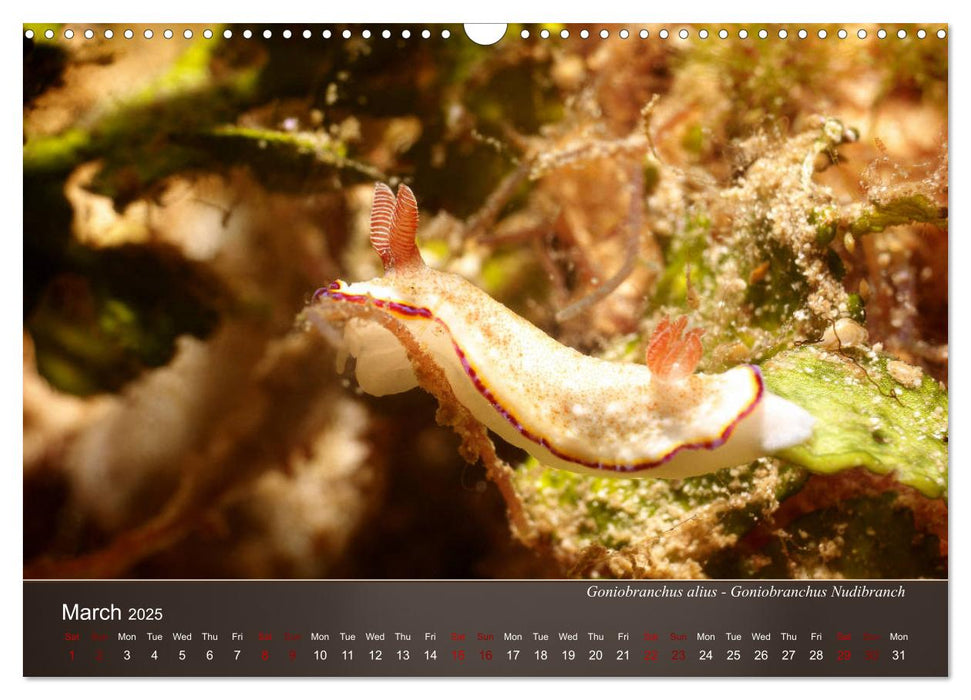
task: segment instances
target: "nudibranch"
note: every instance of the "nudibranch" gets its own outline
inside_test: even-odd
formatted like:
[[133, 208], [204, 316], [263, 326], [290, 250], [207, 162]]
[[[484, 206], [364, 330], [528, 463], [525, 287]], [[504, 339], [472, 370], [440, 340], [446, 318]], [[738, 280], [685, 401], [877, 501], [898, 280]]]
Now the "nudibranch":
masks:
[[661, 321], [650, 341], [645, 364], [614, 362], [588, 356], [561, 344], [459, 276], [426, 267], [417, 247], [418, 206], [411, 190], [403, 184], [395, 195], [385, 184], [376, 185], [371, 214], [371, 243], [383, 262], [385, 274], [378, 279], [350, 284], [339, 279], [315, 293], [307, 316], [315, 323], [344, 327], [338, 369], [350, 354], [356, 358], [355, 374], [361, 390], [376, 396], [402, 392], [419, 385], [412, 357], [417, 347], [441, 369], [456, 399], [480, 422], [505, 440], [526, 450], [544, 465], [597, 476], [683, 478], [744, 464], [810, 438], [815, 420], [806, 410], [767, 391], [758, 366], [740, 365], [720, 374], [694, 373], [702, 354], [699, 330], [685, 332], [686, 318]]

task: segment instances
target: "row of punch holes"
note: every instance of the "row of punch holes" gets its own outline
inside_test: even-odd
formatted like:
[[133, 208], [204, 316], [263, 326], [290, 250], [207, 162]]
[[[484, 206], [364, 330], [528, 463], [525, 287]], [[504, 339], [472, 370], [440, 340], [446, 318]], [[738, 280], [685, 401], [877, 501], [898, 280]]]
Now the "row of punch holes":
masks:
[[[771, 35], [768, 29], [763, 28], [751, 33], [745, 28], [732, 32], [723, 28], [714, 33], [704, 28], [696, 30], [697, 37], [703, 40], [713, 35], [725, 40], [734, 34], [740, 39], [746, 39], [752, 36], [765, 40]], [[361, 38], [369, 39], [374, 35], [388, 40], [396, 35], [403, 39], [409, 39], [414, 35], [410, 29], [392, 30], [387, 28], [375, 33], [366, 28], [356, 32]], [[571, 36], [571, 30], [567, 28], [552, 30], [544, 28], [534, 33], [525, 28], [520, 31], [520, 37], [526, 39], [534, 35], [545, 40], [555, 36], [565, 40]], [[356, 34], [352, 29], [337, 30], [325, 29], [319, 33], [324, 40], [339, 36], [348, 40]], [[802, 27], [793, 33], [800, 39], [806, 39], [812, 34], [821, 39], [825, 39], [831, 35], [825, 27], [812, 32]], [[606, 28], [593, 32], [585, 28], [575, 32], [583, 40], [592, 36], [607, 40], [613, 34]], [[647, 28], [633, 32], [624, 28], [615, 32], [620, 39], [628, 39], [634, 34], [643, 40], [649, 38], [651, 33]], [[283, 28], [279, 33], [286, 40], [300, 35], [305, 39], [311, 39], [315, 33], [309, 29], [295, 31]], [[690, 39], [692, 31], [682, 27], [673, 34], [682, 40]], [[79, 33], [86, 39], [94, 39], [97, 33], [89, 27]], [[660, 39], [665, 40], [672, 36], [672, 32], [663, 27], [656, 33]], [[773, 33], [780, 39], [787, 39], [790, 35], [789, 29], [781, 28]], [[171, 40], [177, 33], [168, 27], [160, 32], [163, 38]], [[61, 33], [64, 39], [73, 39], [77, 34], [74, 29], [67, 28]], [[426, 28], [414, 34], [424, 39], [431, 39], [433, 32]], [[845, 39], [850, 35], [846, 29], [840, 28], [833, 33], [838, 39]], [[155, 31], [149, 27], [140, 32], [145, 39], [154, 39]], [[913, 33], [919, 40], [928, 37], [928, 31], [921, 27]], [[125, 39], [133, 39], [136, 32], [129, 27], [120, 33]], [[195, 35], [194, 30], [186, 28], [180, 33], [184, 39], [192, 39]], [[892, 35], [885, 29], [880, 28], [874, 33], [880, 40]], [[437, 31], [442, 39], [449, 39], [453, 33], [448, 28]], [[212, 29], [201, 30], [201, 37], [211, 40], [215, 35]], [[260, 33], [265, 40], [274, 37], [274, 30], [267, 28]], [[250, 40], [256, 34], [250, 29], [243, 29], [240, 36]], [[43, 36], [49, 40], [55, 38], [56, 32], [49, 28], [43, 31]], [[869, 35], [866, 29], [860, 28], [855, 33], [858, 39], [865, 39]], [[908, 31], [902, 28], [894, 33], [898, 39], [907, 39]], [[112, 39], [116, 33], [111, 28], [103, 30], [103, 38]], [[226, 28], [221, 31], [223, 38], [231, 38], [234, 34], [232, 29]], [[940, 39], [944, 39], [948, 33], [943, 28], [933, 33]], [[498, 38], [493, 41], [479, 41], [473, 31], [469, 31], [470, 38], [479, 43], [494, 43]], [[34, 39], [35, 30], [27, 29], [24, 36], [28, 39]]]

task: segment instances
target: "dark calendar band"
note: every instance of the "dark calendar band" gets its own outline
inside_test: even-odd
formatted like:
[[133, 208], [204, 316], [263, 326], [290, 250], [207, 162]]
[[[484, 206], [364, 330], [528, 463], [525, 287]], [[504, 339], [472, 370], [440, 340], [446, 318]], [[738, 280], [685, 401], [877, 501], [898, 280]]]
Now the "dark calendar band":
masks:
[[28, 581], [24, 583], [24, 674], [28, 676], [947, 676], [947, 581], [727, 582], [522, 581], [330, 581], [100, 582]]

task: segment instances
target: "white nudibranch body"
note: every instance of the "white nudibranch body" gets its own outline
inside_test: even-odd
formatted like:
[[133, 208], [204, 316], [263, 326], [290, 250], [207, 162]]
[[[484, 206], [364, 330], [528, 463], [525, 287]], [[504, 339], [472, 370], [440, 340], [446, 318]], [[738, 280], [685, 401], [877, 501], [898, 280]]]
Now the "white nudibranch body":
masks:
[[[802, 408], [766, 391], [759, 368], [745, 364], [718, 375], [692, 374], [701, 355], [700, 332], [691, 330], [682, 338], [685, 320], [661, 322], [650, 344], [647, 365], [612, 362], [590, 357], [561, 344], [459, 276], [430, 269], [422, 262], [414, 241], [418, 213], [412, 193], [403, 185], [396, 196], [384, 185], [377, 186], [372, 217], [372, 242], [384, 261], [386, 274], [379, 279], [351, 284], [338, 281], [314, 294], [310, 317], [316, 323], [344, 323], [341, 365], [349, 353], [356, 358], [355, 374], [362, 390], [377, 396], [405, 391], [419, 385], [410, 357], [396, 333], [407, 332], [442, 371], [456, 399], [479, 421], [505, 440], [526, 450], [544, 465], [598, 476], [682, 478], [737, 466], [809, 439], [815, 419]], [[381, 324], [374, 314], [391, 316], [397, 324]]]

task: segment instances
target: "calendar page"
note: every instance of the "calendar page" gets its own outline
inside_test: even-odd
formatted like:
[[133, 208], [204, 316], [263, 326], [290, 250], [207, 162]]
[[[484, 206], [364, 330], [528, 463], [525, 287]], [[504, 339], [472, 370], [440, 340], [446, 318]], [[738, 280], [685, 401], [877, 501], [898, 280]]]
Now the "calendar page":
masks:
[[23, 566], [24, 676], [943, 677], [948, 668], [948, 24], [399, 24], [362, 24], [23, 24]]

